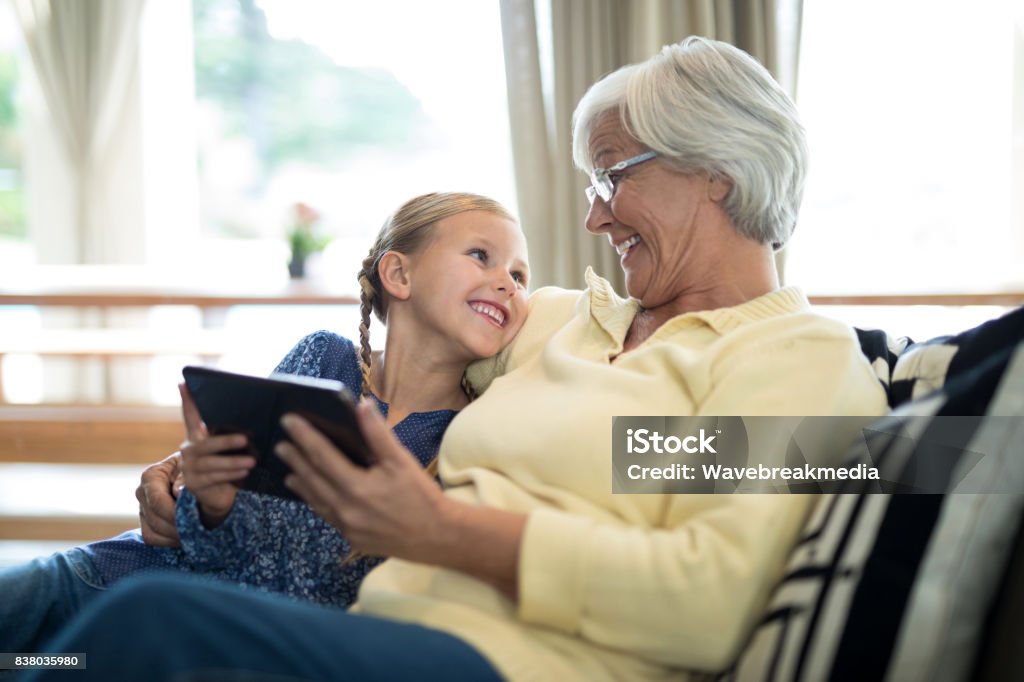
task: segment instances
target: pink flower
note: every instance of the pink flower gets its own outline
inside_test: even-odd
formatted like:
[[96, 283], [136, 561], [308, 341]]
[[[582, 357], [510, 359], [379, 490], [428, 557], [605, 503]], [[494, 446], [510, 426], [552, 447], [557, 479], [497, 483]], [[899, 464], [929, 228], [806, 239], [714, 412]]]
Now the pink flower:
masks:
[[310, 206], [301, 202], [296, 202], [293, 208], [296, 223], [301, 226], [310, 226], [317, 222], [321, 216], [317, 211]]

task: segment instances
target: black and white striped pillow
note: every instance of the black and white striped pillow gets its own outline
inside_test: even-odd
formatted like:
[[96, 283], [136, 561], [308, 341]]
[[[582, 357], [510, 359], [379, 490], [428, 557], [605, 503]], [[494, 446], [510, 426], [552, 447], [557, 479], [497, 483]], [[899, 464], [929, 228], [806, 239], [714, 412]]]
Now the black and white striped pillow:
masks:
[[[1024, 502], [1024, 453], [1019, 452], [1024, 433], [1007, 433], [1022, 421], [982, 417], [975, 422], [968, 447], [1004, 448], [1002, 480], [1018, 481], [1022, 495], [896, 495], [852, 493], [824, 497], [816, 507], [791, 558], [786, 575], [772, 596], [767, 613], [735, 666], [720, 679], [737, 681], [796, 680], [966, 679], [970, 676], [979, 636], [1019, 526]], [[885, 419], [889, 421], [924, 415], [1024, 415], [1024, 344], [1017, 345], [1024, 333], [1013, 331], [1024, 315], [1016, 310], [1009, 325], [1004, 318], [964, 334], [921, 345], [924, 351], [942, 347], [938, 364], [922, 362], [923, 354], [906, 367], [929, 368], [920, 385], [937, 380], [933, 367], [946, 367], [942, 389], [906, 404]], [[889, 367], [889, 387], [914, 395], [918, 380], [909, 372], [897, 372], [907, 350], [869, 333], [860, 333], [876, 344], [875, 368]], [[979, 350], [986, 346], [991, 350], [995, 333], [1003, 334], [1002, 346], [988, 355]]]
[[1024, 306], [1002, 316], [954, 336], [942, 336], [918, 344], [906, 337], [894, 338], [879, 330], [855, 330], [863, 352], [886, 390], [890, 407], [894, 409], [908, 401], [921, 398], [942, 387], [947, 380], [967, 373], [995, 358], [1024, 339]]

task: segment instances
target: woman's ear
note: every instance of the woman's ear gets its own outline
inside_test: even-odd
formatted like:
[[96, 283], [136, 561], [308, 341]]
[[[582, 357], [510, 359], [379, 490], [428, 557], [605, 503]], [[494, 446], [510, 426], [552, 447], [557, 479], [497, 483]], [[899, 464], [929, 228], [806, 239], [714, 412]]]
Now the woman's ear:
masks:
[[716, 203], [721, 202], [727, 196], [733, 185], [732, 181], [726, 176], [722, 175], [708, 176], [707, 195], [710, 200]]
[[388, 251], [381, 258], [378, 265], [378, 273], [385, 292], [395, 300], [406, 300], [410, 297], [409, 260], [407, 255], [394, 251]]

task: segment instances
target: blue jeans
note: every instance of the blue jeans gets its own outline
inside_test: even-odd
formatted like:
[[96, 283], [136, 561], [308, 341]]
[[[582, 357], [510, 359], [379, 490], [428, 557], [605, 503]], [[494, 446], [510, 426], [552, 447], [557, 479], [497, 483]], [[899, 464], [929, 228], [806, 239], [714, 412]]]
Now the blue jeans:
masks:
[[349, 613], [272, 594], [249, 592], [230, 585], [206, 582], [187, 575], [153, 574], [131, 578], [116, 587], [73, 622], [46, 650], [53, 653], [86, 653], [86, 670], [35, 671], [25, 680], [65, 680], [74, 681], [130, 679], [173, 682], [219, 680], [277, 681], [290, 680], [326, 680], [391, 681], [397, 680], [497, 682], [502, 678], [478, 652], [462, 640], [430, 628]]
[[41, 645], [51, 638], [75, 615], [106, 591], [102, 579], [90, 558], [79, 547], [45, 558], [39, 558], [25, 564], [0, 570], [0, 651], [16, 653], [21, 652], [28, 653], [41, 651]]

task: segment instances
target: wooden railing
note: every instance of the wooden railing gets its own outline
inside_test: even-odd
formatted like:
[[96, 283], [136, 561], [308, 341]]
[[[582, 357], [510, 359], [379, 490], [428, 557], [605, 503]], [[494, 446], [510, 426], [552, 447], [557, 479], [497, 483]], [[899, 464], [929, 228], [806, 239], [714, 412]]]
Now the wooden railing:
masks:
[[[185, 436], [178, 408], [163, 407], [41, 406], [20, 406], [0, 408], [0, 464], [20, 463], [78, 465], [115, 464], [144, 466], [160, 460], [176, 450]], [[0, 516], [0, 540], [71, 540], [88, 541], [106, 538], [139, 525], [135, 515], [111, 515], [47, 513], [37, 516], [8, 511]], [[122, 493], [130, 509], [134, 486], [128, 486]]]
[[153, 463], [175, 450], [185, 437], [179, 409], [170, 407], [50, 406], [10, 406], [0, 409], [0, 463], [115, 464], [143, 465]]
[[[226, 338], [221, 327], [225, 311], [235, 306], [358, 305], [359, 301], [349, 290], [341, 290], [318, 281], [296, 280], [270, 277], [225, 279], [196, 284], [179, 270], [160, 270], [139, 266], [41, 266], [10, 274], [0, 272], [0, 306], [12, 305], [99, 311], [102, 320], [110, 309], [151, 308], [157, 306], [189, 306], [199, 308], [203, 321], [202, 329], [176, 331], [173, 335], [144, 329], [109, 328], [20, 330], [0, 328], [0, 365], [5, 354], [23, 353], [42, 356], [91, 357], [105, 359], [170, 355], [189, 355], [212, 361], [227, 352], [230, 339]], [[4, 403], [3, 380], [0, 376], [0, 404]], [[109, 386], [99, 392], [109, 397]]]

